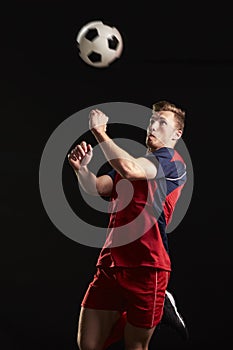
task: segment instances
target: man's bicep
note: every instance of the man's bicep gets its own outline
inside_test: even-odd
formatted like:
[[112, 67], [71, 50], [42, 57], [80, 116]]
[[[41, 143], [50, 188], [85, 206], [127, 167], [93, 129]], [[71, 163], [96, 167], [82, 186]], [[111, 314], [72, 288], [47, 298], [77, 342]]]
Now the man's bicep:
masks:
[[113, 180], [111, 176], [107, 175], [102, 175], [97, 178], [97, 189], [98, 193], [102, 196], [110, 196], [112, 192], [113, 186]]
[[152, 160], [145, 157], [139, 157], [141, 158], [137, 158], [137, 164], [141, 167], [143, 172], [144, 172], [146, 178], [149, 179], [155, 178], [155, 177], [157, 173], [157, 162], [156, 158], [154, 156], [155, 160], [153, 162]]

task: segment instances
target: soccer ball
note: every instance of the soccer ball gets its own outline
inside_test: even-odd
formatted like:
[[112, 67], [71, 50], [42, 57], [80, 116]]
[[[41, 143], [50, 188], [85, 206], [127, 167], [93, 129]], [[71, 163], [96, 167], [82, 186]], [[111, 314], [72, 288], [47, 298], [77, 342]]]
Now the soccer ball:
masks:
[[79, 51], [79, 55], [83, 61], [92, 66], [97, 67], [108, 67], [110, 64], [121, 56], [123, 48], [123, 42], [122, 37], [118, 30], [114, 27], [105, 24], [101, 21], [94, 21], [89, 23], [82, 27], [77, 36], [76, 40]]

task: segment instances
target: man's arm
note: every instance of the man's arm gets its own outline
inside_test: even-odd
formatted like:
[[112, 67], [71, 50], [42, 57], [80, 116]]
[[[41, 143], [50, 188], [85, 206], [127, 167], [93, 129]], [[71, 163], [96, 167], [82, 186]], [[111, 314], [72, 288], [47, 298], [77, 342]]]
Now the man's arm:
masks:
[[76, 146], [71, 152], [68, 156], [68, 160], [70, 164], [74, 170], [78, 180], [82, 188], [89, 194], [97, 196], [101, 195], [102, 196], [110, 196], [113, 186], [113, 181], [111, 177], [107, 175], [103, 175], [98, 177], [92, 172], [88, 168], [87, 166], [91, 160], [93, 154], [91, 145], [87, 145], [84, 140], [81, 144]]
[[106, 131], [106, 127], [108, 118], [105, 114], [98, 110], [92, 110], [89, 117], [89, 127], [94, 135], [102, 150], [107, 160], [116, 171], [124, 178], [129, 180], [150, 179], [155, 177], [157, 172], [156, 166], [150, 161], [144, 157], [136, 158], [132, 156], [127, 152], [121, 148], [107, 135]]

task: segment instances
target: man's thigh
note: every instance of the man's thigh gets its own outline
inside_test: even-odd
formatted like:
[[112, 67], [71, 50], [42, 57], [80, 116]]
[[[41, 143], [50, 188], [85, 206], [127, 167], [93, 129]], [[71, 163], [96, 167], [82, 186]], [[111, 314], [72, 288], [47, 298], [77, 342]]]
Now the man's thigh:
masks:
[[125, 345], [125, 349], [147, 349], [149, 345], [149, 343], [155, 329], [155, 327], [151, 328], [144, 328], [133, 326], [132, 324], [128, 323], [127, 322], [125, 329], [124, 337]]
[[120, 316], [119, 311], [107, 310], [102, 310], [92, 309], [81, 307], [79, 319], [78, 328], [77, 341], [80, 349], [96, 349], [94, 350], [102, 349], [105, 341], [110, 333], [113, 326], [117, 320]]
[[169, 272], [152, 268], [142, 267], [133, 269], [131, 268], [120, 270], [117, 276], [120, 285], [124, 292], [127, 308], [127, 319], [130, 324], [136, 327], [147, 329], [155, 327], [160, 321], [162, 316], [166, 289], [168, 282], [170, 273]]
[[87, 289], [82, 301], [81, 306], [88, 309], [107, 310], [117, 311], [121, 312], [125, 310], [125, 300], [118, 282], [116, 279], [115, 270], [114, 268], [98, 268], [92, 280]]

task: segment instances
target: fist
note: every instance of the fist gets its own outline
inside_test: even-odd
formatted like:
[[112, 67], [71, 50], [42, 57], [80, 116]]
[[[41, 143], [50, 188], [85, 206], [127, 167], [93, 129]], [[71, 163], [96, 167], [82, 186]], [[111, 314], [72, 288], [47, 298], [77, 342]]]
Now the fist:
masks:
[[90, 161], [93, 155], [93, 151], [91, 145], [89, 144], [87, 145], [85, 141], [82, 141], [81, 144], [76, 146], [68, 155], [68, 160], [73, 169], [78, 171], [82, 166], [86, 166]]
[[101, 111], [97, 109], [92, 109], [89, 115], [89, 129], [93, 132], [97, 131], [99, 132], [103, 131], [105, 132], [107, 128], [107, 123], [109, 118]]

